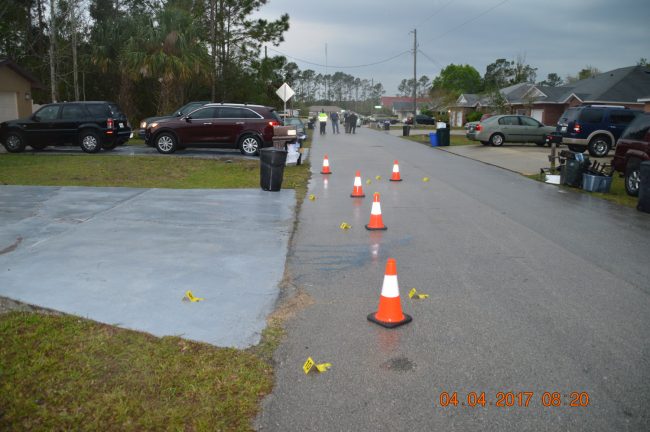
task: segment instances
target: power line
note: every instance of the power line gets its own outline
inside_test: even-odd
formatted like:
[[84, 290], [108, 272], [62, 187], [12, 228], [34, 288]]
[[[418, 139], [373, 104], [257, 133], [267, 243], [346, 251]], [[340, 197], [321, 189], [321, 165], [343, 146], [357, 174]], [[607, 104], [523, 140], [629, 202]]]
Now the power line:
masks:
[[273, 48], [267, 48], [273, 51], [286, 57], [306, 64], [314, 66], [331, 68], [342, 69], [346, 69], [361, 68], [386, 63], [393, 60], [406, 54], [412, 53], [412, 50], [406, 50], [396, 55], [386, 59], [372, 63], [356, 65], [340, 66], [330, 65], [326, 65], [308, 61], [297, 57], [291, 56]]
[[445, 4], [435, 11], [430, 15], [425, 18], [414, 27], [420, 27], [420, 25], [427, 21], [436, 15], [446, 7], [454, 1], [455, 0], [451, 0]]
[[421, 50], [418, 49], [418, 52], [437, 66], [441, 68], [442, 70], [443, 66], [442, 65], [432, 58], [425, 53]]
[[481, 13], [458, 25], [437, 36], [424, 42], [430, 42], [435, 39], [439, 39], [447, 35], [465, 25], [485, 15], [495, 9], [501, 6], [510, 0], [504, 0], [499, 3], [489, 8]]

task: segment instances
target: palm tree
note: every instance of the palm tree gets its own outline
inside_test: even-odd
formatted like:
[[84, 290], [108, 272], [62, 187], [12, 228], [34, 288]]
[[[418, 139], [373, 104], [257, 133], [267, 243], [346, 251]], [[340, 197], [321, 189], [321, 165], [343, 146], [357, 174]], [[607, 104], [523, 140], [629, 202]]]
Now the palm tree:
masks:
[[209, 56], [205, 45], [201, 42], [199, 33], [194, 25], [192, 16], [184, 10], [167, 6], [158, 12], [153, 20], [142, 17], [135, 34], [126, 41], [122, 52], [125, 68], [134, 80], [149, 77], [155, 78], [159, 81], [160, 90], [157, 108], [159, 114], [169, 112], [184, 102], [184, 86], [196, 79], [205, 80], [209, 73]]

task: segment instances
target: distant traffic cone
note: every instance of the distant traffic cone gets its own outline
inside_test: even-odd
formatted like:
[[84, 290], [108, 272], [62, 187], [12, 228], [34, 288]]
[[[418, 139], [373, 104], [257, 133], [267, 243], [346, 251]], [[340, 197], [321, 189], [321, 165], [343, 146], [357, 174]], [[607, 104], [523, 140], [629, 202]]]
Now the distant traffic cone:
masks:
[[321, 174], [329, 174], [333, 173], [330, 171], [328, 156], [326, 155], [324, 155], [322, 171], [321, 170]]
[[399, 289], [397, 277], [396, 262], [394, 258], [388, 258], [386, 265], [385, 272], [379, 304], [377, 312], [372, 313], [367, 316], [368, 320], [387, 328], [393, 328], [408, 323], [412, 321], [412, 317], [403, 313], [399, 293]]
[[372, 206], [369, 224], [365, 225], [366, 229], [371, 230], [387, 230], [387, 227], [383, 223], [381, 212], [380, 199], [380, 194], [375, 191], [373, 198], [373, 202]]
[[365, 195], [362, 188], [361, 176], [359, 171], [356, 171], [356, 172], [353, 189], [352, 193], [350, 196], [354, 198], [361, 198], [365, 197]]
[[396, 159], [394, 162], [392, 176], [390, 179], [390, 181], [402, 181], [401, 177], [400, 179], [400, 174], [398, 162]]

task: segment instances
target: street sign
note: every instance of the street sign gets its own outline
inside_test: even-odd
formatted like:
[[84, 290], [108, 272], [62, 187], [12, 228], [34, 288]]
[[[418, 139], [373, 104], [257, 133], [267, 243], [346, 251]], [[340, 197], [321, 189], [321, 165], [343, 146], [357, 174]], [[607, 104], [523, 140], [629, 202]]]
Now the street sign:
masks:
[[277, 95], [286, 103], [295, 93], [293, 89], [286, 83], [284, 83], [276, 92]]

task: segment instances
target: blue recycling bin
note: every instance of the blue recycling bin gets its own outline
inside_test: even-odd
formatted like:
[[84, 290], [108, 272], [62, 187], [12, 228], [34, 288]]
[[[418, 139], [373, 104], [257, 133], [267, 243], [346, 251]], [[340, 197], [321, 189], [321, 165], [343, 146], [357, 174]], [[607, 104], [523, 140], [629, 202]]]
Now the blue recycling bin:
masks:
[[432, 132], [430, 133], [429, 134], [430, 142], [432, 147], [438, 146], [438, 138], [436, 133]]

